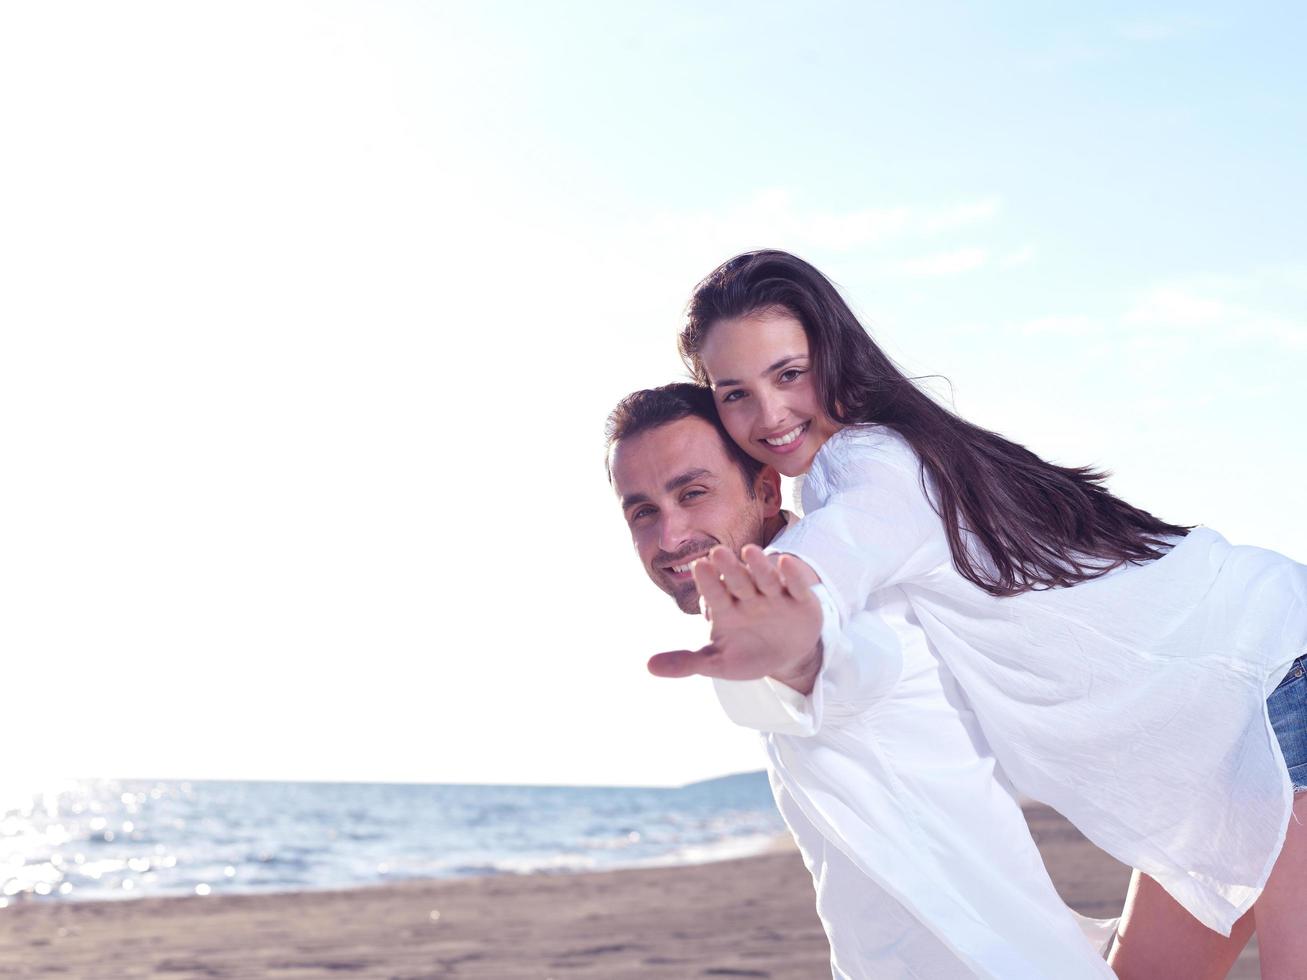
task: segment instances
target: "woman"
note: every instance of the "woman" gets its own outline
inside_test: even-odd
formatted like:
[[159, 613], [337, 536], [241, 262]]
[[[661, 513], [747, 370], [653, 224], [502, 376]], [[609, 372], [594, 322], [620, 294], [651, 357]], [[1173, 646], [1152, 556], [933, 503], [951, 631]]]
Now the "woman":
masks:
[[807, 515], [774, 546], [805, 561], [833, 592], [845, 618], [879, 588], [904, 587], [930, 638], [974, 705], [997, 756], [1020, 790], [1059, 809], [1099, 846], [1136, 869], [1113, 965], [1121, 977], [1222, 977], [1256, 924], [1265, 977], [1301, 977], [1307, 949], [1300, 911], [1307, 906], [1307, 828], [1290, 819], [1296, 792], [1307, 788], [1307, 681], [1302, 678], [1307, 638], [1307, 569], [1269, 551], [1232, 547], [1214, 532], [1169, 524], [1110, 495], [1096, 471], [1054, 466], [1006, 439], [969, 424], [927, 398], [873, 343], [829, 281], [810, 265], [781, 251], [739, 255], [714, 271], [695, 291], [679, 346], [695, 378], [712, 387], [724, 427], [747, 452], [789, 476], [808, 475], [802, 492]]

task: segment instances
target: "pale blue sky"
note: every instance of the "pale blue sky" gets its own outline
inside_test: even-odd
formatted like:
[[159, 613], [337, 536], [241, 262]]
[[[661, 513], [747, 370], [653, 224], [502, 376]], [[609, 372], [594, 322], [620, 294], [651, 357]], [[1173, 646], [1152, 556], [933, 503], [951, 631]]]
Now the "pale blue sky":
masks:
[[797, 251], [833, 276], [881, 342], [962, 412], [1060, 461], [1108, 466], [1120, 493], [1163, 516], [1307, 558], [1302, 381], [1307, 368], [1306, 17], [1298, 5], [792, 4], [10, 4], [0, 8], [0, 452], [17, 476], [0, 488], [8, 730], [31, 734], [26, 780], [66, 775], [673, 783], [761, 765], [756, 742], [721, 718], [705, 682], [659, 682], [643, 674], [648, 653], [697, 640], [703, 629], [643, 579], [601, 470], [603, 416], [623, 393], [679, 376], [673, 340], [692, 283], [732, 253], [765, 245]]

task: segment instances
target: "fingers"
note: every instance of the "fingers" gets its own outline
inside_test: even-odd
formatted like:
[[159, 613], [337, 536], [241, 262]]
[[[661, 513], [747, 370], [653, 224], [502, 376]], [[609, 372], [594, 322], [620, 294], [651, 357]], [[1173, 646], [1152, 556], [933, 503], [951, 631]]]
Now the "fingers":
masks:
[[811, 592], [811, 587], [820, 583], [819, 577], [806, 563], [793, 555], [782, 554], [777, 565], [777, 570], [787, 592], [796, 599], [815, 599]]
[[758, 593], [749, 570], [730, 550], [719, 545], [710, 552], [709, 559], [720, 575], [725, 587], [736, 600], [744, 600], [755, 598]]
[[770, 558], [757, 545], [746, 545], [742, 552], [743, 559], [758, 592], [767, 597], [776, 597], [785, 590], [780, 576], [774, 567]]
[[716, 649], [712, 644], [695, 651], [685, 650], [671, 651], [657, 654], [650, 658], [647, 664], [648, 671], [655, 676], [669, 678], [680, 678], [701, 674], [713, 677], [713, 670], [716, 665], [714, 659]]
[[731, 596], [724, 585], [716, 568], [709, 558], [696, 560], [691, 567], [691, 574], [705, 606], [705, 613], [711, 616], [711, 609], [716, 608], [720, 609], [731, 604]]
[[745, 601], [760, 596], [775, 598], [787, 593], [800, 600], [811, 598], [810, 587], [820, 581], [815, 573], [802, 561], [789, 555], [768, 555], [751, 543], [742, 549], [743, 562], [723, 546], [714, 547], [706, 557], [695, 562], [692, 566], [694, 581], [709, 610], [715, 606], [719, 609], [732, 600]]

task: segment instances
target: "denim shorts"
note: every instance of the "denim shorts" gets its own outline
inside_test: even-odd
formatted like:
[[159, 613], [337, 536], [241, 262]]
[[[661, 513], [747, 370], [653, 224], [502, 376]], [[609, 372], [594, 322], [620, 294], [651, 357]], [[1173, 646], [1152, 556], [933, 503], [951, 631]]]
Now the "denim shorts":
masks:
[[1285, 677], [1267, 700], [1268, 714], [1285, 760], [1295, 792], [1307, 791], [1307, 653], [1294, 661]]

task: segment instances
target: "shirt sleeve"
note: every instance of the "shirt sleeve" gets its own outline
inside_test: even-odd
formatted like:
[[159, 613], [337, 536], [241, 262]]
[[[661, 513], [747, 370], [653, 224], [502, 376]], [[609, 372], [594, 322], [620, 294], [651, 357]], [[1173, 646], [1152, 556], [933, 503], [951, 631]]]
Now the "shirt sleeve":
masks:
[[893, 633], [878, 617], [864, 614], [854, 617], [847, 629], [841, 629], [837, 610], [829, 591], [819, 584], [812, 588], [822, 606], [823, 620], [821, 637], [822, 661], [812, 692], [808, 696], [771, 677], [750, 681], [713, 680], [719, 702], [732, 722], [758, 731], [806, 737], [819, 733], [827, 724], [838, 724], [838, 719], [859, 713], [890, 693], [902, 672], [902, 652]]
[[952, 560], [943, 524], [925, 490], [919, 459], [902, 438], [880, 426], [857, 426], [841, 430], [819, 451], [803, 488], [806, 516], [786, 528], [766, 550], [793, 554], [808, 564], [831, 591], [841, 622], [848, 623], [855, 612], [863, 608], [874, 591], [890, 586], [910, 583]]

